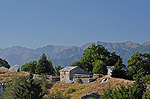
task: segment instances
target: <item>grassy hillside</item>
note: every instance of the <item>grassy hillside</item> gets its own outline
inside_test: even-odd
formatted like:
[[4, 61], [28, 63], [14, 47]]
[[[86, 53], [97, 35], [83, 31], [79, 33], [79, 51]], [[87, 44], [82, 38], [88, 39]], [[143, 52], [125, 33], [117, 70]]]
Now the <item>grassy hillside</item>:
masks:
[[[101, 77], [103, 78], [99, 78], [95, 81], [90, 83], [82, 84], [72, 83], [74, 84], [67, 84], [64, 82], [57, 82], [49, 89], [50, 93], [53, 92], [59, 91], [63, 93], [64, 94], [69, 94], [71, 97], [71, 99], [79, 99], [83, 96], [87, 94], [89, 94], [93, 92], [97, 92], [101, 94], [103, 91], [103, 89], [107, 89], [110, 86], [114, 88], [117, 87], [121, 86], [119, 85], [121, 84], [126, 85], [124, 86], [130, 85], [134, 82], [133, 81], [125, 80], [126, 79], [121, 79], [109, 77]], [[111, 79], [107, 82], [105, 82], [101, 83], [102, 79], [104, 79], [105, 78], [109, 78]]]
[[[71, 96], [71, 99], [80, 99], [82, 95], [83, 96], [87, 94], [89, 94], [93, 92], [97, 92], [101, 94], [103, 90], [103, 89], [107, 89], [109, 87], [107, 86], [116, 87], [120, 86], [120, 84], [122, 84], [126, 86], [131, 84], [134, 82], [132, 81], [131, 81], [123, 79], [113, 78], [109, 77], [111, 79], [107, 82], [105, 82], [101, 83], [102, 79], [107, 78], [109, 78], [107, 77], [101, 77], [103, 78], [99, 78], [95, 81], [90, 83], [82, 84], [72, 83], [74, 84], [66, 84], [65, 82], [61, 82], [59, 81], [55, 83], [49, 83], [47, 89], [47, 94], [43, 97], [46, 97], [52, 93], [52, 92], [56, 93], [54, 92], [60, 92], [64, 94], [67, 94]], [[26, 72], [22, 72], [22, 71], [17, 73], [9, 71], [10, 70], [0, 67], [0, 82], [5, 82], [10, 81], [12, 80], [11, 76], [15, 74], [22, 76], [27, 76], [30, 74]], [[115, 83], [120, 83], [116, 85], [115, 84]], [[123, 81], [127, 81], [127, 83], [125, 82]]]
[[29, 74], [29, 73], [21, 71], [22, 72], [17, 72], [17, 73], [10, 71], [9, 70], [9, 69], [4, 68], [0, 67], [0, 82], [4, 82], [11, 81], [12, 80], [11, 76], [12, 78], [12, 75], [17, 74], [15, 75], [24, 76], [28, 76]]
[[[110, 85], [113, 88], [121, 87], [119, 86], [122, 84], [125, 86], [133, 84], [133, 81], [128, 80], [124, 79], [115, 78], [109, 77], [104, 76], [104, 77], [99, 78], [95, 81], [90, 83], [80, 84], [75, 83], [71, 84], [66, 84], [65, 82], [61, 82], [59, 81], [55, 83], [53, 83], [49, 82], [46, 90], [46, 95], [44, 97], [50, 96], [49, 95], [53, 92], [61, 92], [62, 94], [66, 94], [70, 95], [71, 99], [79, 99], [83, 96], [87, 94], [89, 94], [93, 92], [99, 92], [97, 93], [102, 94], [103, 90], [103, 89], [107, 89]], [[15, 74], [21, 76], [26, 76], [26, 77], [30, 74], [26, 72], [17, 72], [19, 73], [12, 72], [7, 69], [0, 67], [0, 82], [5, 82], [10, 81], [12, 80], [11, 76]], [[105, 78], [111, 78], [106, 82], [101, 83], [101, 81]], [[150, 88], [149, 84], [148, 87], [149, 88]]]

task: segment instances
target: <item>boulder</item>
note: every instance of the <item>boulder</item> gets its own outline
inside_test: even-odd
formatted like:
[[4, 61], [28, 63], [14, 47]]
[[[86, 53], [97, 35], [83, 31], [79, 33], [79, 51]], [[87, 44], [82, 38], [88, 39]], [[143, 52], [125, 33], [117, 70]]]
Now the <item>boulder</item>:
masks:
[[20, 66], [19, 65], [15, 65], [10, 67], [9, 71], [18, 72], [20, 71]]

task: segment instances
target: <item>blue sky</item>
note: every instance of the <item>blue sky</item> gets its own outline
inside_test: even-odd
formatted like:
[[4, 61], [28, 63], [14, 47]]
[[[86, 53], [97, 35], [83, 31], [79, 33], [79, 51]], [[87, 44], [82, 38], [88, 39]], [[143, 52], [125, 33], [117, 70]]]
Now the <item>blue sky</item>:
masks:
[[148, 0], [0, 0], [0, 48], [4, 48], [14, 46], [21, 46], [31, 48], [36, 48], [41, 46], [52, 45], [77, 46], [81, 46], [86, 43], [99, 41], [106, 42], [120, 42], [131, 41], [139, 43], [142, 43], [146, 41], [150, 41], [150, 5], [149, 7], [150, 1]]

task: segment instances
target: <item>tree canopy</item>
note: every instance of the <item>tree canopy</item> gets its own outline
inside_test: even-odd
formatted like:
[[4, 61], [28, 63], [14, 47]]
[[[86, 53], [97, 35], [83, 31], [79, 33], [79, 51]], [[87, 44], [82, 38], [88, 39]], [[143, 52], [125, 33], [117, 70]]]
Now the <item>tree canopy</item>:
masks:
[[21, 67], [21, 71], [27, 71], [25, 72], [35, 73], [36, 65], [37, 65], [37, 61], [30, 61], [30, 63], [27, 63]]
[[31, 73], [28, 78], [26, 77], [16, 75], [12, 76], [12, 82], [7, 82], [5, 88], [4, 86], [4, 90], [2, 94], [2, 97], [0, 97], [2, 99], [41, 99], [44, 95], [45, 94], [42, 88], [41, 82], [39, 80], [37, 83], [37, 81], [33, 79], [33, 75]]
[[30, 62], [23, 65], [22, 64], [21, 71], [22, 71], [31, 72], [29, 73], [43, 74], [54, 74], [55, 73], [55, 69], [54, 69], [51, 61], [49, 57], [48, 60], [46, 56], [44, 52], [42, 56], [41, 56], [39, 61], [38, 62], [36, 61], [30, 61]]
[[33, 76], [34, 75], [30, 74], [29, 79], [24, 81], [23, 83], [20, 83], [18, 89], [15, 93], [14, 99], [42, 99], [42, 98], [44, 95], [43, 89], [41, 88], [40, 83], [35, 82], [33, 78]]
[[75, 61], [69, 66], [77, 66], [83, 69], [83, 66], [81, 62], [76, 60], [77, 61]]
[[40, 74], [53, 74], [54, 73], [54, 69], [50, 59], [48, 59], [48, 61], [46, 56], [44, 52], [43, 54], [38, 62], [36, 66], [35, 73]]
[[55, 66], [55, 74], [58, 76], [60, 76], [60, 70], [63, 68], [60, 66]]
[[0, 59], [0, 67], [3, 67], [1, 66], [8, 68], [9, 70], [10, 66], [6, 60], [1, 58]]
[[98, 74], [102, 74], [106, 75], [108, 70], [107, 71], [107, 66], [106, 65], [103, 61], [99, 60], [98, 59], [96, 63], [95, 64], [95, 65], [93, 69], [93, 73]]
[[126, 78], [126, 71], [121, 68], [125, 67], [125, 65], [123, 64], [121, 59], [118, 59], [117, 63], [115, 64], [112, 72], [112, 77], [122, 78]]
[[119, 59], [121, 59], [121, 57], [114, 52], [110, 53], [112, 52], [110, 52], [105, 48], [101, 45], [100, 44], [94, 45], [96, 44], [92, 44], [91, 46], [84, 50], [84, 51], [83, 55], [79, 61], [82, 65], [83, 69], [85, 69], [87, 71], [93, 72], [93, 70], [97, 61], [100, 60], [104, 63], [107, 65], [105, 66], [114, 66], [118, 60]]
[[128, 69], [129, 69], [127, 73], [130, 77], [134, 79], [137, 74], [141, 76], [142, 77], [146, 76], [146, 75], [150, 74], [150, 52], [148, 53], [143, 53], [143, 54], [139, 52], [135, 52], [137, 53], [134, 53], [128, 61], [128, 66], [127, 64]]

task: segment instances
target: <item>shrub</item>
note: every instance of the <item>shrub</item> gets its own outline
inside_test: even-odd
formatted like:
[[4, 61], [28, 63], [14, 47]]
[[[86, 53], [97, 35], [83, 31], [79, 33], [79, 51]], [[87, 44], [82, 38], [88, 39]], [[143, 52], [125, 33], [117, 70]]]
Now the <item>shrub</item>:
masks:
[[61, 93], [57, 91], [55, 94], [54, 92], [49, 95], [48, 98], [45, 99], [70, 99], [70, 96], [66, 95], [67, 94], [64, 95]]
[[77, 90], [73, 88], [69, 88], [66, 93], [69, 94], [71, 94]]
[[88, 86], [81, 86], [79, 89], [81, 90], [86, 88]]
[[79, 78], [77, 78], [76, 83], [82, 83], [82, 80]]
[[145, 83], [150, 84], [150, 75], [146, 75], [144, 78], [143, 76]]

